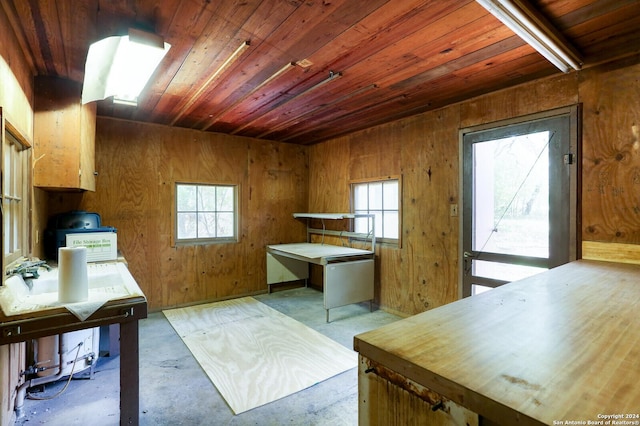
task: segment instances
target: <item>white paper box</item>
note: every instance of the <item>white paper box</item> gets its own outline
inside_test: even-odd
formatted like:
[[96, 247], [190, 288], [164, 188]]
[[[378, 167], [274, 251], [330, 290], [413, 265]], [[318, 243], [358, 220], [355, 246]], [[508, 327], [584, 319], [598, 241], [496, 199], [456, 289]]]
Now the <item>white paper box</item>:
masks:
[[90, 262], [111, 260], [115, 260], [117, 257], [117, 233], [113, 232], [98, 232], [94, 233], [70, 233], [66, 235], [66, 247], [73, 247], [82, 246], [87, 248], [87, 261]]

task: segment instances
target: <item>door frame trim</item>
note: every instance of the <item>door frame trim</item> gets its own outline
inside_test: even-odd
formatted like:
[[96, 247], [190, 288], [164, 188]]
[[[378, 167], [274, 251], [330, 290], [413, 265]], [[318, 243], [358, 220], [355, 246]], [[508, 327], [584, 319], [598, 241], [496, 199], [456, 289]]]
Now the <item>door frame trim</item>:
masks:
[[575, 243], [570, 245], [570, 260], [581, 259], [581, 232], [577, 232], [581, 227], [581, 212], [578, 207], [581, 201], [582, 137], [582, 103], [572, 105], [520, 116], [459, 128], [458, 156], [459, 179], [458, 183], [459, 213], [458, 222], [459, 226], [458, 237], [458, 298], [463, 299], [464, 264], [463, 260], [464, 250], [463, 243], [464, 229], [464, 190], [463, 186], [464, 178], [464, 136], [468, 133], [476, 132], [539, 120], [552, 118], [557, 116], [568, 115], [570, 119], [570, 149], [575, 155], [575, 167], [570, 167], [570, 222], [569, 239]]

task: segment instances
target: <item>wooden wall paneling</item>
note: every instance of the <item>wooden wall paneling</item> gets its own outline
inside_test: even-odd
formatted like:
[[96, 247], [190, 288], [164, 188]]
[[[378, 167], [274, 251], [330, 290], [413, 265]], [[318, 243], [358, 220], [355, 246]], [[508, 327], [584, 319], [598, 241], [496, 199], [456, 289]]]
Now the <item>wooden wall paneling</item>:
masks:
[[[458, 200], [458, 129], [582, 102], [585, 107], [585, 147], [591, 169], [584, 173], [585, 189], [594, 188], [583, 209], [586, 213], [594, 205], [615, 224], [626, 224], [622, 234], [615, 236], [617, 229], [603, 229], [604, 238], [634, 244], [636, 220], [629, 200], [638, 199], [634, 176], [637, 162], [633, 116], [638, 110], [636, 74], [639, 66], [624, 64], [620, 68], [604, 67], [583, 71], [580, 83], [574, 74], [546, 79], [489, 95], [308, 147], [308, 210], [322, 212], [349, 211], [349, 180], [357, 176], [393, 174], [383, 168], [388, 163], [400, 164], [404, 189], [403, 248], [380, 247], [377, 271], [380, 288], [376, 294], [383, 306], [409, 314], [424, 308], [424, 300], [434, 306], [448, 301], [457, 285], [457, 220], [449, 216], [449, 204]], [[277, 195], [286, 187], [277, 182], [287, 173], [287, 161], [301, 162], [299, 156], [269, 143], [253, 145], [252, 139], [203, 135], [199, 132], [155, 126], [105, 121], [110, 130], [99, 129], [98, 159], [130, 171], [109, 170], [115, 179], [99, 176], [97, 195], [85, 194], [81, 205], [101, 213], [105, 224], [116, 226], [131, 268], [155, 308], [193, 303], [234, 290], [234, 284], [253, 289], [254, 276], [240, 271], [237, 276], [227, 275], [220, 294], [212, 290], [218, 285], [210, 274], [199, 278], [198, 266], [208, 268], [229, 263], [215, 263], [210, 257], [223, 255], [223, 259], [239, 256], [244, 259], [234, 261], [235, 269], [253, 268], [262, 272], [263, 255], [257, 253], [265, 238], [251, 236], [255, 225], [260, 230], [271, 229], [268, 224], [259, 222], [260, 209], [272, 210]], [[169, 247], [171, 212], [159, 206], [170, 202], [170, 191], [161, 188], [180, 178], [220, 177], [244, 175], [243, 194], [243, 231], [249, 236], [241, 242], [240, 253], [221, 247], [196, 252]], [[622, 192], [629, 197], [617, 207], [610, 207], [611, 199], [598, 194], [603, 164], [615, 168]], [[594, 154], [602, 145], [614, 153], [596, 164]], [[611, 98], [622, 102], [603, 100], [605, 92], [620, 94]], [[133, 162], [143, 171], [131, 172]], [[594, 224], [596, 211], [586, 217]], [[631, 214], [622, 218], [621, 207]], [[156, 140], [164, 141], [161, 150], [156, 145]], [[260, 188], [260, 195], [246, 189]], [[282, 220], [292, 224], [286, 212]], [[193, 162], [194, 154], [205, 157]], [[196, 146], [206, 141], [207, 149]], [[110, 188], [108, 198], [102, 188]], [[105, 155], [114, 156], [108, 160], [100, 159]], [[431, 185], [427, 184], [431, 167]], [[434, 283], [447, 281], [443, 287]], [[136, 201], [138, 193], [144, 200]], [[279, 223], [273, 229], [286, 226]]]
[[[533, 84], [523, 85], [359, 132], [310, 147], [310, 210], [335, 211], [348, 204], [349, 195], [346, 183], [350, 179], [394, 173], [392, 164], [396, 162], [403, 179], [403, 218], [402, 249], [381, 246], [378, 251], [377, 278], [380, 284], [376, 295], [382, 306], [401, 312], [412, 314], [453, 301], [458, 298], [458, 254], [459, 218], [450, 216], [450, 204], [460, 204], [458, 158], [459, 128], [506, 119], [577, 103], [577, 91], [578, 79], [573, 75], [543, 79]], [[333, 191], [321, 191], [321, 187], [331, 187]]]
[[[199, 297], [195, 300], [216, 300], [233, 296], [246, 295], [250, 293], [247, 277], [247, 260], [244, 255], [244, 249], [237, 243], [229, 244], [214, 244], [182, 247], [187, 250], [195, 252], [194, 259], [196, 263], [196, 280], [198, 284], [195, 295], [190, 298]], [[171, 303], [179, 305], [184, 303]]]
[[346, 183], [349, 176], [349, 161], [344, 160], [350, 158], [350, 148], [347, 137], [342, 137], [329, 142], [311, 146], [309, 153], [310, 162], [309, 169], [309, 212], [329, 212], [349, 211], [349, 189]]
[[[396, 122], [386, 126], [369, 129], [357, 134], [357, 137], [350, 137], [349, 180], [356, 180], [382, 178], [394, 175], [399, 175], [401, 170], [401, 150], [404, 142], [405, 142], [402, 122]], [[385, 144], [375, 143], [371, 141], [385, 140]]]
[[[264, 245], [280, 238], [289, 242], [304, 240], [306, 234], [304, 224], [297, 226], [292, 216], [294, 210], [303, 211], [307, 209], [308, 173], [306, 147], [261, 141], [252, 139], [121, 120], [98, 118], [96, 157], [100, 172], [95, 193], [86, 193], [79, 198], [73, 194], [57, 194], [52, 196], [52, 210], [71, 207], [101, 213], [103, 224], [118, 228], [118, 246], [129, 263], [129, 267], [148, 299], [150, 309], [154, 310], [255, 293], [266, 290], [266, 273], [264, 263]], [[190, 246], [172, 246], [174, 182], [239, 184], [240, 238], [239, 243]]]
[[[334, 212], [350, 212], [348, 180], [349, 171], [350, 146], [348, 137], [341, 137], [330, 142], [309, 146], [309, 196], [308, 208], [309, 212], [329, 213]], [[310, 274], [308, 283], [315, 288], [323, 288], [322, 268], [317, 265], [310, 265]], [[317, 235], [311, 242], [317, 242]]]
[[[31, 66], [20, 47], [21, 44], [12, 30], [12, 26], [4, 8], [10, 6], [3, 3], [0, 7], [0, 105], [2, 112], [2, 119], [10, 123], [33, 147], [33, 75]], [[23, 343], [0, 346], [0, 426], [9, 426], [13, 424], [14, 412], [15, 389], [21, 382], [19, 372], [25, 368], [26, 357]], [[38, 204], [33, 204], [34, 212], [31, 217], [37, 216]], [[32, 235], [35, 240], [34, 228], [31, 224]], [[32, 202], [36, 201], [32, 194]]]
[[[161, 149], [163, 137], [171, 138], [170, 134], [154, 130], [153, 126], [147, 126], [137, 123], [99, 118], [97, 122], [96, 155], [96, 166], [99, 173], [97, 180], [95, 193], [86, 193], [81, 202], [81, 209], [98, 212], [101, 216], [103, 225], [116, 227], [118, 232], [118, 246], [129, 263], [129, 268], [148, 299], [151, 307], [154, 303], [158, 306], [164, 292], [161, 282], [170, 278], [175, 273], [175, 269], [164, 267], [170, 261], [168, 256], [159, 261], [157, 252], [168, 243], [170, 235], [169, 220], [170, 194], [162, 195], [170, 191], [163, 153]], [[145, 132], [149, 135], [149, 142], [141, 141], [139, 135]]]
[[582, 234], [583, 240], [619, 243], [640, 244], [640, 82], [637, 76], [640, 71], [640, 65], [634, 65], [618, 69], [620, 63], [613, 66], [603, 66], [587, 70], [581, 75], [580, 89], [580, 99], [583, 104], [583, 160], [582, 203], [583, 225]]
[[[1, 46], [6, 42], [0, 39], [0, 82], [0, 104], [5, 121], [10, 122], [28, 141], [33, 147], [33, 89], [32, 85], [28, 85], [15, 76], [9, 66], [2, 56]], [[29, 91], [23, 93], [21, 85], [24, 85], [24, 89]]]
[[509, 89], [502, 90], [464, 102], [460, 103], [460, 128], [464, 128], [497, 121], [504, 120], [534, 113], [553, 109], [578, 103], [578, 84], [576, 73], [539, 80], [533, 83], [528, 83]]
[[585, 259], [605, 261], [610, 261], [624, 263], [640, 264], [640, 244], [632, 244], [616, 243], [589, 241], [582, 241], [582, 258]]
[[243, 257], [246, 261], [245, 269], [250, 289], [255, 292], [265, 289], [266, 284], [266, 245], [306, 241], [306, 222], [293, 219], [293, 213], [306, 211], [308, 207], [308, 192], [309, 188], [308, 175], [309, 166], [306, 147], [259, 141], [250, 143], [248, 159], [249, 165], [247, 214], [243, 223], [243, 236], [248, 242], [244, 246], [245, 251]]
[[410, 298], [400, 310], [415, 313], [456, 300], [458, 295], [457, 282], [457, 269], [458, 217], [450, 217], [450, 204], [458, 204], [458, 141], [457, 128], [459, 120], [458, 108], [452, 107], [416, 117], [413, 122], [407, 119], [407, 144], [403, 153], [404, 198], [403, 263], [405, 267], [405, 279], [412, 285]]
[[376, 250], [375, 269], [375, 300], [379, 305], [389, 309], [396, 314], [400, 315], [407, 312], [402, 310], [404, 303], [410, 295], [410, 284], [406, 280], [405, 268], [403, 263], [404, 255], [404, 251], [394, 247], [383, 245], [379, 245]]
[[[188, 133], [189, 141], [184, 144], [168, 143], [165, 148], [166, 153], [173, 157], [171, 163], [171, 185], [180, 181], [189, 181], [199, 183], [230, 184], [238, 185], [238, 205], [240, 209], [239, 217], [242, 223], [245, 217], [247, 197], [247, 145], [241, 139], [229, 138], [218, 135], [208, 135], [202, 132]], [[213, 300], [237, 294], [246, 294], [247, 288], [243, 274], [244, 260], [241, 247], [236, 243], [228, 244], [208, 244], [195, 247], [195, 270], [194, 293], [183, 302], [169, 302], [169, 306], [190, 303], [200, 300]], [[187, 155], [181, 156], [174, 151], [181, 150], [181, 145], [191, 146], [193, 151]], [[192, 246], [178, 246], [176, 250], [179, 254], [182, 250], [191, 251]], [[187, 134], [180, 132], [183, 136], [176, 140], [183, 140]], [[184, 256], [179, 256], [180, 261], [185, 261]], [[173, 217], [169, 223], [173, 224]]]
[[[423, 123], [424, 117], [420, 115], [406, 120], [401, 120], [402, 126], [398, 129], [400, 134], [396, 136], [403, 140], [401, 155], [401, 171], [403, 180], [402, 205], [402, 248], [396, 251], [398, 255], [383, 260], [382, 257], [391, 254], [393, 250], [389, 248], [381, 253], [381, 302], [383, 306], [390, 306], [394, 309], [402, 312], [415, 313], [417, 308], [414, 302], [415, 291], [419, 289], [415, 268], [420, 268], [422, 264], [422, 242], [425, 235], [416, 227], [420, 228], [420, 212], [426, 210], [425, 201], [419, 194], [422, 190], [424, 184], [423, 179], [428, 168], [420, 159], [427, 136]], [[416, 311], [421, 312], [425, 307]], [[433, 218], [427, 218], [427, 222]]]

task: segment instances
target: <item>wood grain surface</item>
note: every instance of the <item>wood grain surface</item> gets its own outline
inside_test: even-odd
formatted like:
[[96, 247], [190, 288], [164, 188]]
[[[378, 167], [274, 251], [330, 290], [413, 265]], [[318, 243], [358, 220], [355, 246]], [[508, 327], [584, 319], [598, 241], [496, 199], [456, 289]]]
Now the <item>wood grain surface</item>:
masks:
[[169, 321], [225, 399], [235, 414], [266, 404], [306, 388], [357, 366], [357, 357], [356, 353], [297, 321], [250, 297], [245, 297], [221, 302], [163, 311]]
[[571, 263], [474, 297], [470, 297], [355, 337], [355, 348], [363, 355], [485, 417], [504, 424], [551, 424], [555, 421], [599, 421], [599, 414], [638, 414], [640, 410], [640, 366], [638, 362], [640, 319], [640, 265], [582, 260]]

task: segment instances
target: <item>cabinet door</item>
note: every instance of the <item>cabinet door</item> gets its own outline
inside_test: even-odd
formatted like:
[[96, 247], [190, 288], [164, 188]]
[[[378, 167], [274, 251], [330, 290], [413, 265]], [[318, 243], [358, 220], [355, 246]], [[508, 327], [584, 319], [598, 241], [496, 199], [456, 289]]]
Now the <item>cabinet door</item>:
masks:
[[94, 152], [96, 107], [95, 103], [81, 105], [81, 84], [72, 81], [49, 77], [37, 77], [35, 88], [34, 143], [34, 186], [48, 189], [95, 190], [95, 178], [94, 174], [95, 164]]

